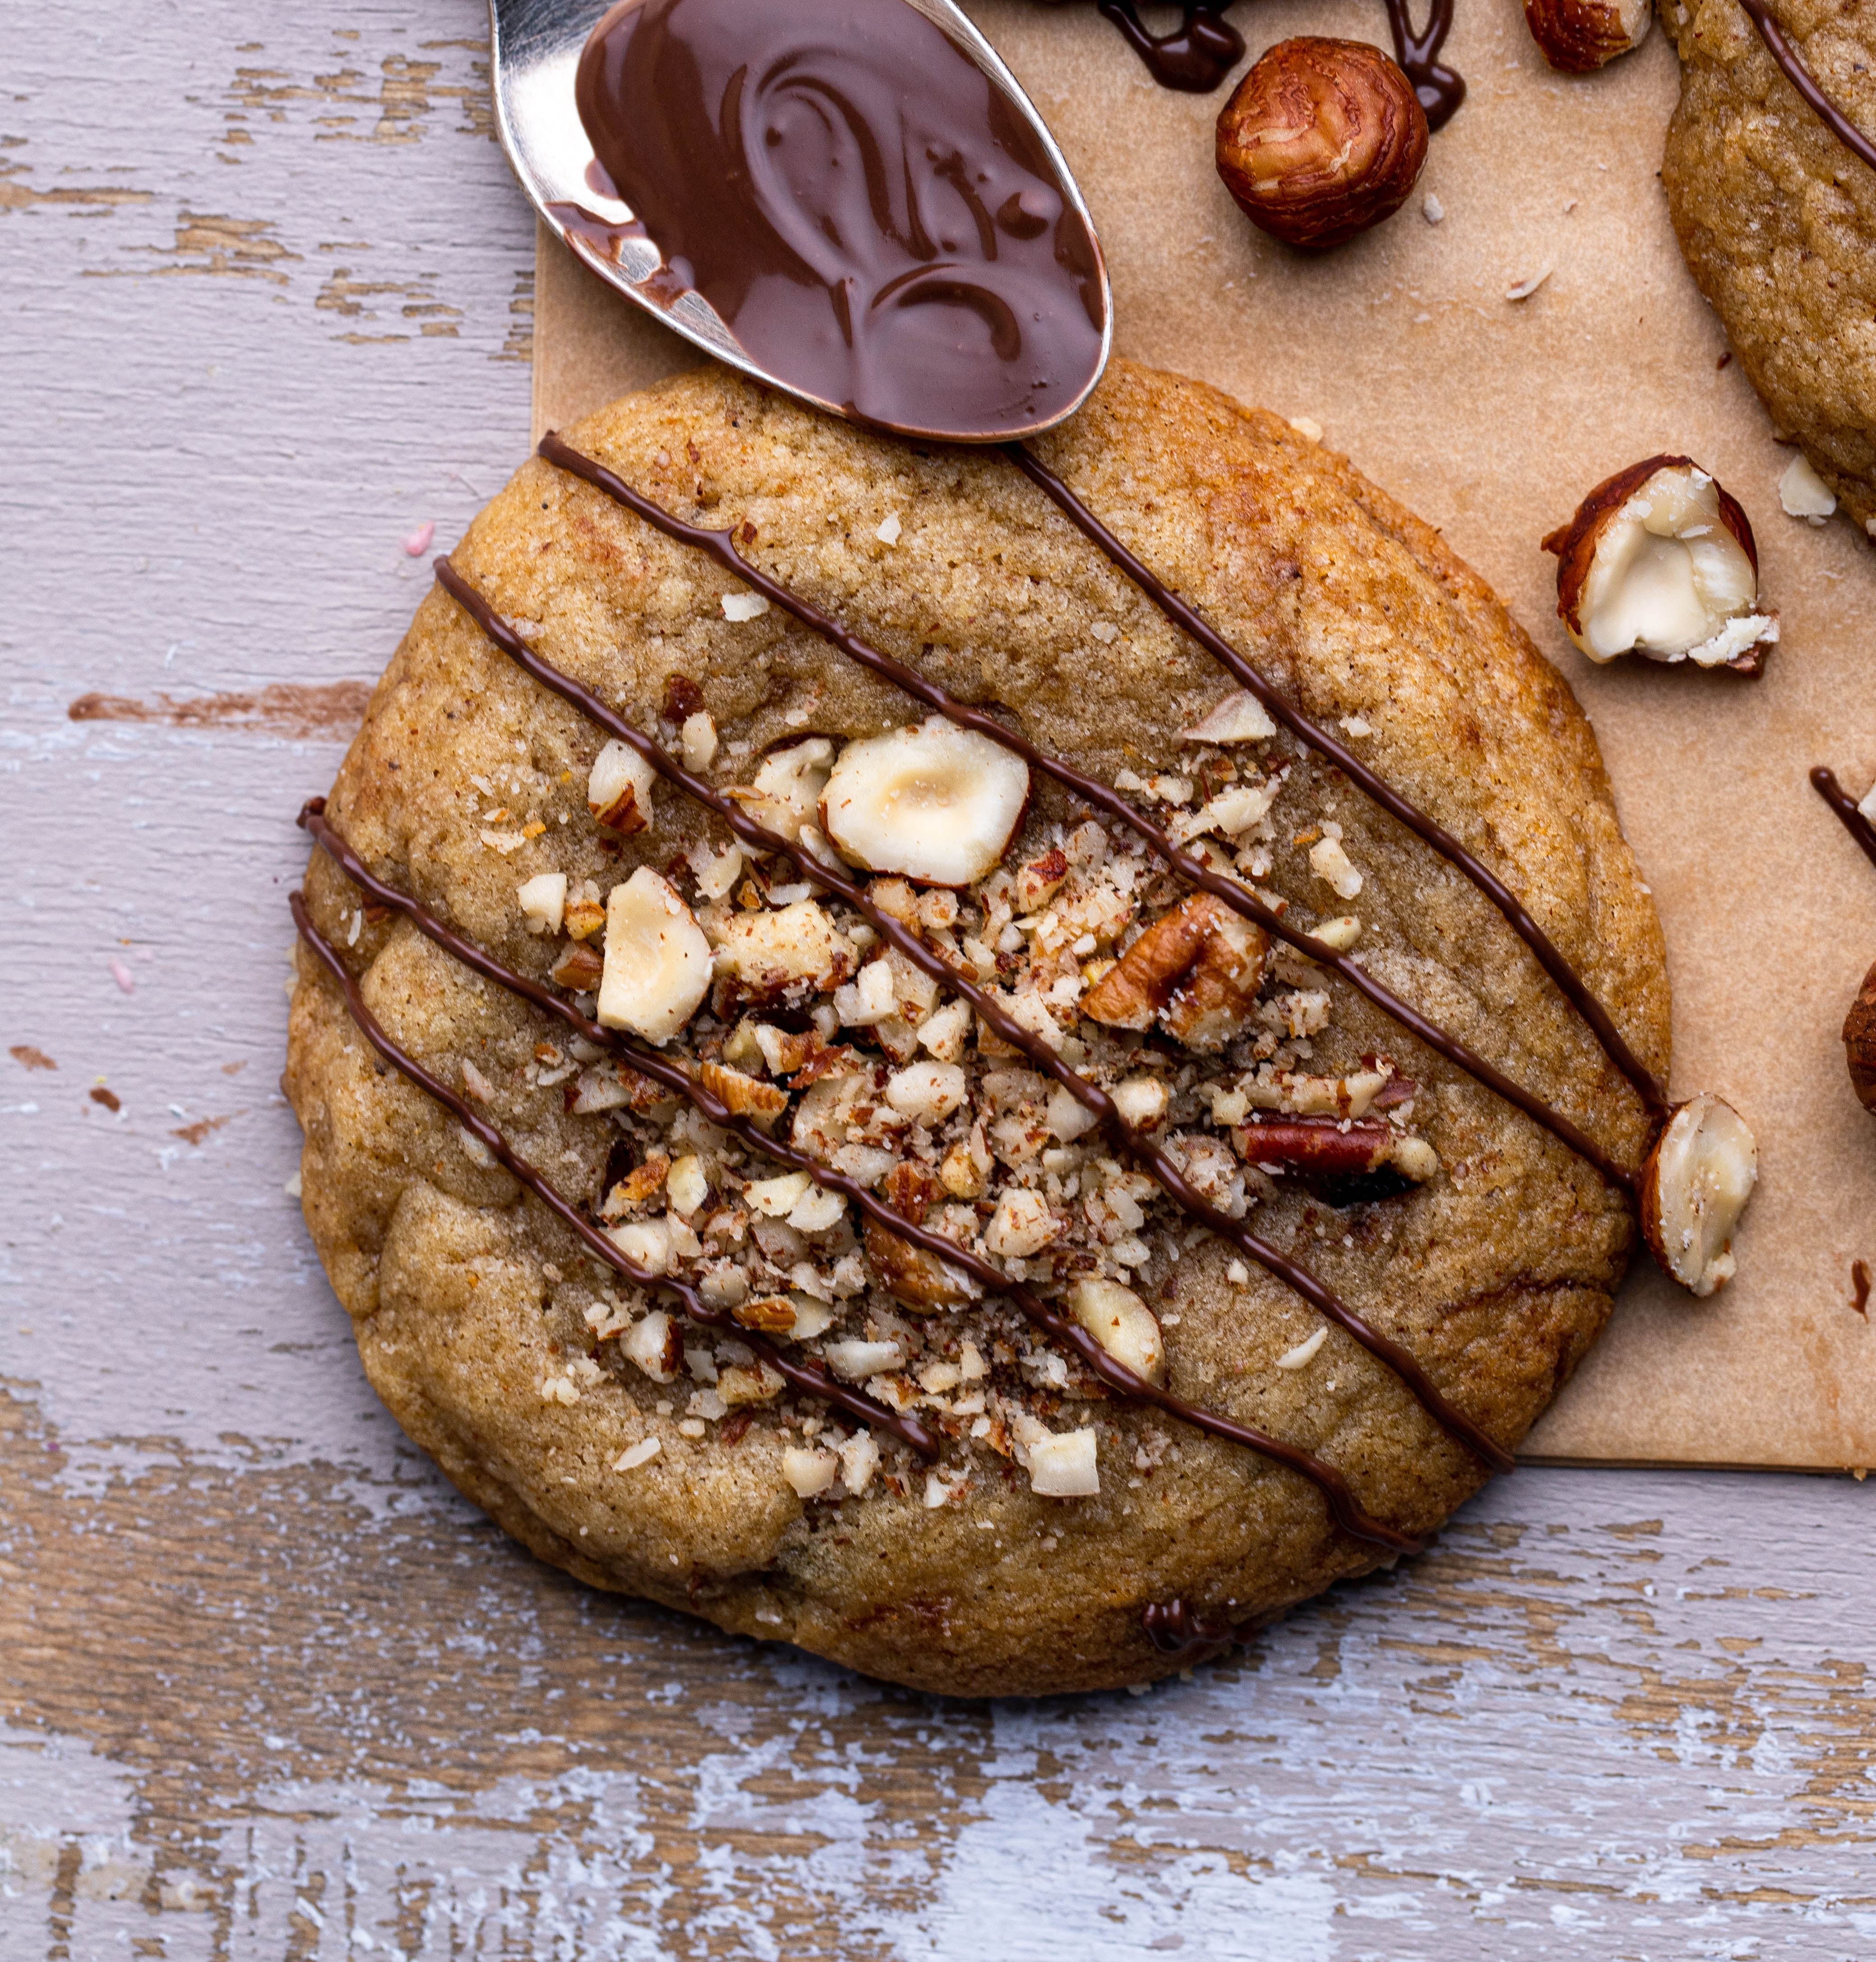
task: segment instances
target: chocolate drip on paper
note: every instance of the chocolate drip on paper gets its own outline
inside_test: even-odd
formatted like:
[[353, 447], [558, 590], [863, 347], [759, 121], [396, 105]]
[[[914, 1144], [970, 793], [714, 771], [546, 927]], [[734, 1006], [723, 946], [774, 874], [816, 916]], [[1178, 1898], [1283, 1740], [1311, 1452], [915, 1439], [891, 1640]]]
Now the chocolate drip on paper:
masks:
[[1281, 1280], [1397, 1373], [1438, 1424], [1497, 1472], [1513, 1469], [1515, 1461], [1472, 1420], [1449, 1404], [1410, 1351], [1372, 1327], [1309, 1270], [1206, 1202], [1163, 1150], [1127, 1126], [1107, 1093], [1082, 1077], [992, 998], [945, 962], [898, 920], [876, 906], [861, 885], [749, 818], [741, 806], [692, 774], [584, 688], [533, 652], [444, 558], [433, 562], [438, 580], [499, 648], [534, 677], [631, 748], [666, 779], [723, 818], [737, 837], [763, 854], [779, 855], [796, 867], [801, 877], [834, 893], [861, 914], [883, 938], [927, 975], [960, 994], [1001, 1040], [1025, 1055], [1092, 1114], [1123, 1156], [1143, 1165], [1187, 1213]]
[[382, 906], [400, 912], [430, 939], [475, 971], [553, 1016], [581, 1038], [625, 1059], [631, 1068], [687, 1101], [713, 1124], [733, 1134], [753, 1150], [796, 1171], [807, 1171], [823, 1188], [838, 1192], [884, 1229], [967, 1274], [989, 1292], [1013, 1300], [1034, 1325], [1074, 1352], [1098, 1379], [1126, 1401], [1153, 1405], [1208, 1433], [1253, 1449], [1303, 1476], [1322, 1491], [1337, 1523], [1353, 1536], [1403, 1551], [1418, 1551], [1420, 1542], [1371, 1518], [1355, 1500], [1342, 1473], [1309, 1452], [1203, 1408], [1137, 1376], [1110, 1354], [1087, 1330], [1064, 1317], [973, 1251], [898, 1213], [863, 1184], [761, 1129], [719, 1098], [691, 1072], [646, 1045], [583, 1016], [566, 998], [517, 973], [450, 928], [417, 901], [373, 876], [326, 819], [324, 799], [313, 799], [303, 808], [299, 821], [347, 875]]
[[1464, 100], [1467, 85], [1456, 72], [1438, 62], [1437, 57], [1451, 27], [1453, 0], [1433, 0], [1425, 30], [1417, 34], [1414, 31], [1408, 0], [1385, 0], [1397, 63], [1413, 85], [1430, 130], [1438, 130], [1450, 118]]
[[1633, 1053], [1603, 1006], [1518, 899], [1498, 877], [1427, 815], [1396, 791], [1342, 743], [1300, 713], [1186, 601], [1166, 586], [1101, 522], [1069, 487], [1021, 444], [1004, 445], [1005, 453], [1168, 618], [1207, 650], [1281, 725], [1341, 770], [1369, 797], [1458, 869], [1497, 907], [1592, 1031], [1611, 1061], [1633, 1085], [1654, 1118], [1664, 1120], [1670, 1109], [1661, 1084]]
[[1830, 768], [1820, 765], [1810, 772], [1810, 781], [1873, 864], [1876, 864], [1876, 828], [1842, 786]]
[[1218, 87], [1247, 51], [1244, 38], [1222, 18], [1231, 0], [1189, 0], [1180, 7], [1181, 19], [1178, 27], [1159, 37], [1150, 34], [1141, 22], [1133, 0], [1097, 0], [1098, 11], [1116, 27], [1159, 85], [1181, 92], [1206, 93]]
[[1763, 0], [1739, 0], [1741, 7], [1752, 21], [1769, 54], [1798, 94], [1846, 147], [1872, 169], [1876, 169], [1876, 145], [1836, 105], [1808, 71]]
[[964, 705], [910, 667], [876, 649], [743, 556], [737, 547], [734, 527], [714, 531], [679, 520], [606, 468], [549, 432], [538, 447], [544, 459], [586, 481], [671, 539], [699, 551], [855, 661], [954, 724], [993, 741], [1130, 831], [1186, 880], [1342, 979], [1424, 1042], [1532, 1118], [1612, 1181], [1632, 1193], [1636, 1178], [1568, 1118], [1423, 1016], [1346, 955], [1293, 926], [1238, 881], [1210, 871], [1109, 786], [1050, 754], [987, 714]]
[[916, 1418], [896, 1412], [837, 1381], [817, 1364], [795, 1361], [733, 1321], [728, 1309], [711, 1309], [689, 1283], [651, 1273], [634, 1263], [577, 1210], [498, 1131], [395, 1043], [365, 1005], [360, 989], [336, 951], [314, 928], [301, 892], [289, 895], [289, 906], [299, 936], [342, 989], [351, 1019], [381, 1056], [452, 1115], [510, 1174], [578, 1236], [590, 1255], [609, 1266], [637, 1286], [676, 1296], [689, 1320], [702, 1327], [731, 1331], [791, 1386], [890, 1433], [928, 1462], [937, 1459], [940, 1447], [929, 1428]]

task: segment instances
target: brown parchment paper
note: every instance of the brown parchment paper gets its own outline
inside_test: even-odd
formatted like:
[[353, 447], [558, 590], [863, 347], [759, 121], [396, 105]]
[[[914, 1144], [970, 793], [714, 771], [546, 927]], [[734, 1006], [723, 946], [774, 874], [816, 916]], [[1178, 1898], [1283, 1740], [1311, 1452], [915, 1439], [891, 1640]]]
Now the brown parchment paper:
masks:
[[[1876, 1332], [1851, 1307], [1852, 1260], [1876, 1261], [1876, 1124], [1849, 1092], [1838, 1031], [1876, 946], [1876, 875], [1806, 781], [1810, 765], [1828, 761], [1858, 796], [1876, 776], [1876, 556], [1842, 517], [1820, 529], [1782, 514], [1775, 484], [1791, 455], [1740, 370], [1677, 253], [1657, 175], [1678, 65], [1659, 27], [1636, 54], [1588, 78], [1552, 74], [1530, 43], [1517, 0], [1459, 0], [1448, 56], [1470, 85], [1465, 106], [1437, 136], [1416, 196], [1394, 221], [1322, 260], [1304, 260], [1262, 238], [1240, 216], [1214, 174], [1212, 124], [1229, 91], [1194, 98], [1159, 90], [1094, 8], [977, 0], [969, 8], [1048, 120], [1092, 208], [1113, 277], [1118, 352], [1207, 379], [1245, 400], [1322, 423], [1328, 442], [1435, 524], [1496, 588], [1573, 685], [1596, 727], [1626, 827], [1663, 915], [1674, 992], [1674, 1094], [1716, 1091], [1746, 1114], [1760, 1146], [1761, 1181], [1739, 1243], [1739, 1277], [1710, 1304], [1692, 1303], [1640, 1256], [1601, 1344], [1529, 1439], [1527, 1455], [1558, 1459], [1836, 1468], [1876, 1465]], [[1757, 531], [1764, 598], [1782, 612], [1784, 637], [1762, 682], [1626, 661], [1600, 670], [1576, 653], [1555, 618], [1554, 564], [1537, 543], [1603, 475], [1660, 450], [1693, 455], [1741, 499]], [[594, 279], [543, 230], [537, 291], [534, 411], [537, 435], [631, 388], [695, 364], [693, 350]], [[1234, 12], [1252, 52], [1298, 32], [1386, 42], [1379, 0], [1259, 0]], [[1521, 302], [1506, 292], [1548, 269], [1543, 286]], [[1421, 211], [1430, 192], [1446, 214], [1436, 225]]]

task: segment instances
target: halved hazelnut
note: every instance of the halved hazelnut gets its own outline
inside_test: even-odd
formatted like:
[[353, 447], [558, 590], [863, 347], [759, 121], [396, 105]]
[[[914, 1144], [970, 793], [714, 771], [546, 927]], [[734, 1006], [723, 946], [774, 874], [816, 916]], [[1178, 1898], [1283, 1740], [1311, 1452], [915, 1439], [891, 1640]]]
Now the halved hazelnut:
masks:
[[1676, 1108], [1643, 1168], [1641, 1184], [1641, 1227], [1646, 1241], [1666, 1271], [1698, 1298], [1707, 1298], [1720, 1289], [1735, 1271], [1731, 1238], [1757, 1180], [1756, 1143], [1743, 1118], [1722, 1098], [1703, 1092]]
[[1318, 251], [1336, 245], [1389, 217], [1408, 198], [1425, 161], [1430, 136], [1427, 116], [1408, 77], [1386, 54], [1369, 43], [1302, 36], [1277, 43], [1245, 75], [1217, 120], [1215, 150], [1219, 174], [1235, 200], [1259, 228], [1293, 246]]
[[1859, 994], [1847, 1015], [1842, 1031], [1849, 1075], [1855, 1094], [1865, 1107], [1876, 1113], [1876, 966], [1872, 966], [1863, 982]]
[[586, 801], [600, 826], [628, 835], [647, 828], [651, 816], [651, 790], [656, 776], [651, 765], [623, 741], [614, 738], [602, 747], [590, 773]]
[[1558, 556], [1558, 612], [1574, 644], [1592, 660], [1603, 663], [1631, 651], [1665, 663], [1689, 660], [1702, 667], [1724, 666], [1756, 675], [1779, 634], [1776, 615], [1758, 612], [1757, 559], [1752, 529], [1742, 508], [1708, 473], [1685, 456], [1661, 455], [1643, 459], [1590, 490], [1570, 522], [1544, 538], [1542, 548]]
[[1653, 18], [1653, 0], [1523, 0], [1526, 19], [1533, 39], [1548, 66], [1562, 72], [1587, 73], [1635, 48], [1647, 37]]
[[1028, 800], [1030, 782], [1027, 764], [989, 738], [933, 716], [922, 724], [850, 743], [836, 760], [821, 796], [822, 829], [845, 858], [870, 871], [899, 874], [925, 884], [967, 887], [997, 865], [1018, 826]]
[[667, 1042], [695, 1012], [709, 986], [712, 963], [708, 942], [680, 896], [662, 876], [642, 865], [609, 894], [603, 969], [599, 990], [596, 1018], [608, 1027], [626, 1028], [657, 1045]]

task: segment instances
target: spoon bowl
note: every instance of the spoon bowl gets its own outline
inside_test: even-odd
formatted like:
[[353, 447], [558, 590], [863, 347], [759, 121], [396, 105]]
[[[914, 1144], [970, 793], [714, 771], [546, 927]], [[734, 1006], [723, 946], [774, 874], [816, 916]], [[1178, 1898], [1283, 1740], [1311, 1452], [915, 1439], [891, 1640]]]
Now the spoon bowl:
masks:
[[[1053, 136], [996, 52], [952, 0], [849, 0], [853, 21], [829, 4], [815, 17], [820, 56], [846, 73], [807, 74], [768, 0], [648, 0], [636, 11], [568, 0], [490, 0], [494, 100], [500, 139], [521, 184], [545, 222], [596, 274], [709, 355], [826, 412], [908, 437], [962, 443], [1017, 441], [1059, 423], [1080, 406], [1104, 372], [1112, 341], [1112, 293], [1090, 213]], [[670, 108], [673, 91], [638, 73], [639, 97], [599, 128], [608, 162], [597, 157], [590, 123], [602, 60], [596, 28], [650, 36], [681, 11], [729, 25], [736, 38], [719, 65], [738, 64], [722, 101], [701, 99], [688, 124]], [[945, 152], [941, 78], [928, 65], [912, 72], [913, 85], [860, 66], [868, 27], [924, 37], [949, 66], [934, 28], [986, 83], [985, 118], [996, 142]], [[695, 199], [701, 186], [717, 199], [712, 220], [673, 241], [662, 193]], [[992, 207], [1014, 168], [1058, 208], [1049, 235], [1015, 196]], [[742, 105], [749, 141], [724, 159], [702, 154], [730, 124], [732, 103]], [[622, 196], [615, 176], [635, 184], [645, 218]], [[737, 5], [749, 10], [749, 59], [743, 62]], [[620, 142], [636, 152], [636, 180], [620, 167]], [[695, 74], [689, 47], [673, 73]], [[896, 133], [877, 129], [883, 113], [899, 118]]]

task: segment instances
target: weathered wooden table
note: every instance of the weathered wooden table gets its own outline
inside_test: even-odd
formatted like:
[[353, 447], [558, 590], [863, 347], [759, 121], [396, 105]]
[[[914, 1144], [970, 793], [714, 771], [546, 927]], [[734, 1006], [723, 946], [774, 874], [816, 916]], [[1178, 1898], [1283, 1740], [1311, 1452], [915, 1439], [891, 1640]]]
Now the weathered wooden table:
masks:
[[278, 1093], [298, 800], [327, 783], [348, 726], [427, 577], [427, 527], [446, 545], [526, 447], [534, 232], [491, 135], [482, 13], [475, 0], [335, 0], [323, 11], [117, 5], [12, 12], [0, 132], [0, 503], [6, 709], [0, 729], [0, 1957], [1126, 1957], [1143, 1949], [1264, 1958], [1863, 1957], [1876, 1950], [1876, 1606], [1862, 1489], [1848, 1479], [1528, 1469], [1489, 1492], [1421, 1559], [1297, 1615], [1245, 1658], [1138, 1697], [973, 1708], [928, 1702], [579, 1589], [535, 1564], [459, 1503], [377, 1408], [286, 1192], [298, 1134]]

